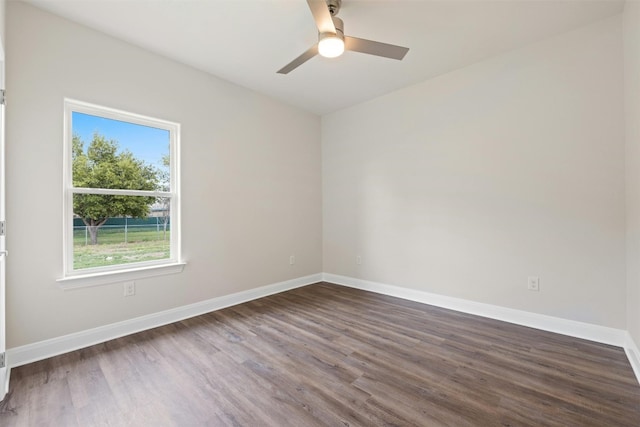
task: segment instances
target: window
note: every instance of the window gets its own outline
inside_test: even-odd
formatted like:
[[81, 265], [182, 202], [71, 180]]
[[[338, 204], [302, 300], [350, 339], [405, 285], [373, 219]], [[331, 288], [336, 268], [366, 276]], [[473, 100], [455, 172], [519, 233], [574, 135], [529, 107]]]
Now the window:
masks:
[[178, 162], [179, 124], [72, 100], [65, 100], [64, 165], [64, 277], [58, 281], [79, 283], [73, 279], [93, 279], [94, 284], [113, 282], [129, 278], [144, 277], [178, 271], [167, 267], [182, 266], [180, 259]]

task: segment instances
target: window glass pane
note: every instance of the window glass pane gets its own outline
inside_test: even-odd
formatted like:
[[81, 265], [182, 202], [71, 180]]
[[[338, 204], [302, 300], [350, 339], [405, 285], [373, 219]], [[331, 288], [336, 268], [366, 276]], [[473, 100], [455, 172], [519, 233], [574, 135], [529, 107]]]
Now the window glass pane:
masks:
[[76, 112], [72, 112], [72, 178], [74, 187], [168, 191], [170, 179], [169, 169], [170, 161], [170, 131], [162, 129]]
[[[73, 230], [73, 270], [150, 261], [170, 259], [170, 198], [160, 198], [136, 196], [124, 196], [81, 194], [73, 194], [74, 209]], [[130, 215], [118, 215], [113, 212], [129, 211]]]

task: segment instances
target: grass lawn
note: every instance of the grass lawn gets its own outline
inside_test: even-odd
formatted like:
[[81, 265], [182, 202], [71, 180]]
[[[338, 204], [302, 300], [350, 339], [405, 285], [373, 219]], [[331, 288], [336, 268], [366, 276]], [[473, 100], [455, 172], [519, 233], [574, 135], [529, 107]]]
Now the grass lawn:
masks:
[[84, 230], [76, 231], [74, 235], [74, 269], [80, 269], [155, 260], [170, 258], [170, 248], [169, 231], [166, 235], [166, 241], [163, 231], [156, 231], [155, 227], [143, 229], [129, 228], [126, 234], [122, 227], [108, 229], [99, 229], [98, 234], [98, 245], [90, 245], [86, 236]]

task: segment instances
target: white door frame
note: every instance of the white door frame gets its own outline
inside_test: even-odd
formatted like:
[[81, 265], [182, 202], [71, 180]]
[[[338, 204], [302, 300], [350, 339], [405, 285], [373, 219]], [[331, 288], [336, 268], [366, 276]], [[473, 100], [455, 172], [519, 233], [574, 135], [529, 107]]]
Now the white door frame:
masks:
[[[6, 321], [5, 312], [6, 308], [5, 297], [5, 284], [6, 248], [4, 230], [4, 226], [0, 234], [0, 357], [3, 363], [0, 364], [0, 400], [4, 398], [9, 389], [9, 383], [10, 371], [7, 366], [6, 353]], [[5, 130], [5, 107], [4, 102], [0, 102], [0, 220], [3, 226], [5, 220]], [[5, 87], [5, 51], [2, 38], [0, 36], [0, 90], [4, 91]]]

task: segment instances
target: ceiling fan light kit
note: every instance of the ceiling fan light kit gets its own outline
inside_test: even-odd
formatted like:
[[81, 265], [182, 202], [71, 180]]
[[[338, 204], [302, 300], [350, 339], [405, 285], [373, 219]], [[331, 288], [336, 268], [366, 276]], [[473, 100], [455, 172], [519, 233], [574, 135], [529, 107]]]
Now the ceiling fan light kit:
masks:
[[343, 21], [335, 16], [335, 15], [339, 9], [340, 2], [337, 6], [333, 8], [329, 4], [329, 10], [331, 14], [331, 18], [335, 28], [335, 32], [329, 32], [319, 33], [318, 40], [318, 51], [321, 56], [328, 58], [334, 58], [340, 56], [345, 51], [344, 38], [344, 25]]
[[318, 30], [318, 43], [310, 48], [276, 73], [287, 74], [318, 54], [324, 57], [333, 58], [340, 56], [346, 50], [354, 51], [397, 60], [402, 60], [408, 51], [408, 48], [344, 35], [344, 22], [336, 16], [340, 9], [342, 0], [307, 0], [310, 9]]
[[319, 54], [324, 57], [329, 58], [334, 58], [340, 56], [344, 51], [344, 39], [334, 34], [328, 33], [324, 33], [319, 36], [318, 49]]

